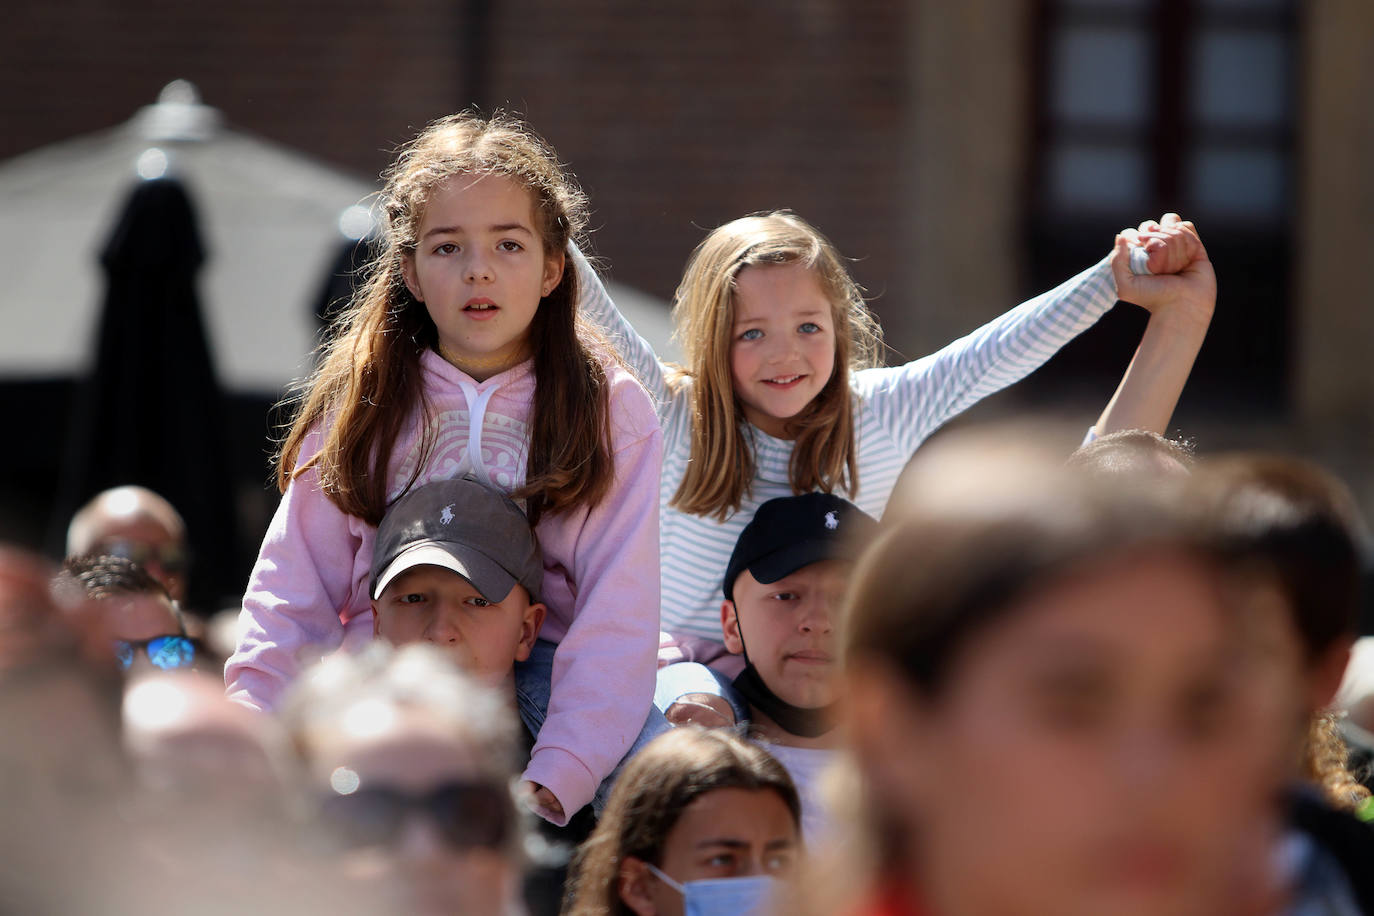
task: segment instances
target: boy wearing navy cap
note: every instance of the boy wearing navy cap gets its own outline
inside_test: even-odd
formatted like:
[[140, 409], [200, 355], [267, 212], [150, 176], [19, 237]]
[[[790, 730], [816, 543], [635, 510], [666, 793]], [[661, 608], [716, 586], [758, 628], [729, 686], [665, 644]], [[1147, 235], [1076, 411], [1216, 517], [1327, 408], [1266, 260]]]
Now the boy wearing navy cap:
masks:
[[544, 619], [545, 607], [538, 600], [543, 578], [542, 556], [524, 513], [505, 495], [466, 478], [433, 482], [411, 490], [389, 509], [378, 529], [371, 572], [371, 592], [375, 635], [395, 643], [430, 642], [446, 650], [466, 672], [492, 686], [514, 685], [514, 662], [527, 659]]
[[765, 501], [739, 537], [723, 582], [722, 629], [727, 650], [745, 656], [745, 669], [732, 683], [748, 707], [752, 731], [789, 770], [803, 799], [803, 828], [810, 841], [823, 831], [827, 819], [815, 785], [821, 770], [830, 763], [837, 740], [834, 730], [838, 682], [835, 624], [853, 561], [876, 531], [877, 522], [848, 501], [826, 493], [811, 493]]

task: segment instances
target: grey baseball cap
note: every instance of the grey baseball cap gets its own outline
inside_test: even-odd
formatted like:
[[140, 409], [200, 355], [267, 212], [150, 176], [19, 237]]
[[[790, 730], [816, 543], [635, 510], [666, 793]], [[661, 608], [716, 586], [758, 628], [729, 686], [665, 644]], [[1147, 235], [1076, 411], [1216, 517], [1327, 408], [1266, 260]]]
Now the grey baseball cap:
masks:
[[469, 478], [431, 482], [408, 491], [389, 508], [378, 528], [371, 570], [371, 598], [376, 599], [396, 576], [416, 566], [431, 565], [449, 569], [471, 582], [487, 601], [500, 602], [517, 582], [524, 586], [533, 601], [539, 600], [543, 577], [542, 556], [526, 516], [508, 496]]

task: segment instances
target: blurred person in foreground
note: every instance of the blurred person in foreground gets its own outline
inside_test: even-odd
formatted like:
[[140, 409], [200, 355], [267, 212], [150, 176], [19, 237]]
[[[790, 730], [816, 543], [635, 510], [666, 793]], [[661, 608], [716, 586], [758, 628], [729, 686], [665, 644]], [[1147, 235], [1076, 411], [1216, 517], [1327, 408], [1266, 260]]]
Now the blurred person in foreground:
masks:
[[772, 912], [779, 886], [796, 875], [802, 852], [800, 801], [785, 768], [765, 750], [720, 729], [707, 731], [688, 724], [656, 738], [627, 765], [591, 838], [580, 850], [569, 885], [565, 916], [758, 916]]
[[[291, 820], [286, 786], [292, 758], [281, 723], [228, 700], [219, 677], [205, 672], [152, 670], [133, 677], [126, 688], [123, 703], [123, 742], [134, 772], [136, 787], [122, 806], [124, 875], [110, 895], [126, 901], [141, 900], [140, 914], [172, 913], [221, 914], [325, 914], [343, 916], [373, 912], [320, 868], [301, 842], [299, 826]], [[150, 886], [166, 891], [148, 900]]]
[[128, 789], [128, 772], [119, 744], [119, 681], [107, 655], [100, 659], [87, 652], [78, 618], [63, 612], [50, 593], [53, 570], [40, 558], [0, 545], [0, 735], [0, 906], [7, 912], [43, 913], [116, 912], [105, 891], [121, 870], [110, 854], [120, 833], [116, 805]]
[[157, 802], [177, 808], [179, 817], [188, 805], [204, 804], [233, 819], [268, 817], [282, 809], [283, 767], [289, 758], [284, 734], [275, 718], [258, 715], [224, 696], [222, 680], [210, 673], [187, 671], [151, 672], [132, 681], [125, 690], [122, 709], [123, 742], [141, 789]]
[[[1151, 433], [1133, 430], [1106, 436], [1079, 449], [1070, 460], [1071, 467], [1105, 477], [1147, 481], [1194, 476], [1183, 499], [1217, 537], [1217, 545], [1242, 579], [1267, 579], [1281, 599], [1285, 612], [1257, 616], [1256, 649], [1268, 662], [1278, 717], [1298, 726], [1285, 732], [1292, 741], [1276, 764], [1285, 777], [1317, 789], [1332, 808], [1370, 811], [1370, 794], [1349, 765], [1351, 754], [1342, 735], [1361, 736], [1360, 726], [1348, 722], [1335, 697], [1351, 661], [1366, 596], [1367, 536], [1353, 496], [1339, 480], [1315, 464], [1275, 454], [1234, 454], [1195, 463], [1187, 446]], [[1295, 817], [1312, 814], [1313, 793], [1299, 791], [1294, 797]]]
[[106, 490], [98, 494], [74, 514], [68, 529], [66, 551], [67, 556], [105, 555], [123, 557], [146, 569], [163, 586], [174, 601], [185, 602], [189, 562], [186, 525], [180, 514], [166, 499], [153, 491], [140, 486], [127, 485]]
[[[1009, 451], [1006, 436], [983, 432], [950, 438], [920, 461], [876, 542], [860, 561], [846, 602], [844, 644], [851, 738], [867, 817], [858, 874], [869, 871], [846, 901], [808, 904], [822, 912], [951, 916], [1193, 916], [1283, 912], [1275, 892], [1281, 778], [1270, 763], [1285, 739], [1264, 695], [1274, 676], [1250, 639], [1256, 616], [1279, 614], [1272, 586], [1240, 584], [1184, 510], [1179, 481], [1151, 477], [1146, 486], [1084, 474], [1051, 457]], [[1300, 889], [1324, 913], [1348, 912], [1348, 887]]]
[[498, 916], [522, 913], [519, 897], [524, 835], [511, 790], [517, 773], [516, 722], [507, 699], [460, 671], [444, 653], [432, 646], [412, 645], [397, 650], [377, 641], [357, 655], [335, 654], [306, 672], [287, 694], [281, 713], [300, 763], [300, 808], [310, 822], [321, 866], [366, 909], [393, 914]]
[[122, 671], [136, 673], [152, 670], [190, 669], [196, 661], [196, 646], [187, 634], [182, 613], [161, 582], [132, 560], [117, 556], [73, 556], [66, 560], [54, 584], [57, 594], [66, 603], [83, 606], [87, 626], [107, 640], [113, 657]]
[[1369, 911], [1374, 912], [1374, 831], [1348, 817], [1368, 801], [1370, 793], [1349, 769], [1349, 754], [1333, 704], [1358, 634], [1363, 597], [1362, 569], [1366, 539], [1353, 496], [1337, 478], [1313, 464], [1279, 455], [1241, 454], [1206, 461], [1191, 482], [1188, 499], [1214, 531], [1224, 556], [1235, 566], [1237, 577], [1249, 583], [1270, 583], [1281, 612], [1256, 616], [1253, 641], [1268, 676], [1259, 679], [1282, 742], [1272, 765], [1292, 788], [1287, 799], [1288, 870], [1294, 882], [1310, 879], [1324, 867], [1338, 867], [1350, 879], [1352, 895]]

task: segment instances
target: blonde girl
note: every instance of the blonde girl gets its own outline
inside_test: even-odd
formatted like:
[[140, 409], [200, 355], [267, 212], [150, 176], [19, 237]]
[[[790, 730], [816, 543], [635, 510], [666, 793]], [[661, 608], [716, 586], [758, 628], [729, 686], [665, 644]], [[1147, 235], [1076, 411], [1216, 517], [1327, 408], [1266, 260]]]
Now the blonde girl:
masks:
[[[370, 639], [369, 573], [376, 525], [389, 505], [415, 485], [467, 475], [525, 500], [545, 557], [543, 651], [547, 713], [524, 775], [545, 817], [560, 824], [585, 804], [639, 734], [651, 705], [658, 620], [658, 477], [662, 459], [659, 426], [646, 392], [577, 319], [578, 276], [565, 268], [565, 252], [585, 223], [585, 199], [546, 144], [515, 119], [461, 114], [436, 121], [403, 149], [384, 177], [384, 247], [305, 389], [277, 462], [282, 501], [267, 533], [244, 600], [241, 642], [225, 668], [229, 695], [257, 708], [270, 708], [309, 658]], [[522, 701], [542, 687], [516, 679]]]
[[[901, 471], [919, 445], [946, 420], [1033, 371], [1123, 297], [1152, 311], [1151, 324], [1122, 385], [1098, 423], [1099, 433], [1133, 426], [1163, 432], [1207, 327], [1215, 297], [1215, 279], [1193, 226], [1172, 214], [1119, 234], [1111, 256], [1083, 273], [1014, 309], [932, 355], [893, 368], [878, 368], [882, 343], [877, 325], [836, 249], [818, 230], [791, 212], [776, 212], [743, 217], [712, 231], [693, 253], [676, 294], [673, 320], [686, 357], [683, 366], [665, 366], [616, 310], [592, 271], [579, 261], [589, 318], [606, 330], [657, 400], [666, 442], [662, 481], [662, 623], [685, 657], [707, 662], [720, 656], [721, 577], [740, 532], [761, 502], [817, 489], [842, 495], [878, 518]], [[1159, 276], [1137, 275], [1128, 267], [1133, 244]]]

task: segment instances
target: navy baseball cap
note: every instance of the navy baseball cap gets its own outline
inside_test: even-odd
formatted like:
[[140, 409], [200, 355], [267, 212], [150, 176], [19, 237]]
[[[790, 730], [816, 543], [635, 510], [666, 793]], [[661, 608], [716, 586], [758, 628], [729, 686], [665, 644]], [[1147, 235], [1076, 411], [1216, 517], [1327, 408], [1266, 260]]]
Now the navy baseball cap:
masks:
[[375, 600], [395, 577], [416, 566], [431, 565], [446, 568], [467, 579], [489, 601], [500, 602], [517, 582], [524, 586], [533, 601], [538, 601], [543, 579], [542, 556], [526, 516], [508, 496], [469, 478], [432, 482], [408, 491], [389, 508], [378, 528], [371, 570], [371, 597]]
[[733, 601], [733, 584], [746, 569], [761, 584], [775, 582], [805, 566], [828, 559], [852, 559], [877, 530], [877, 521], [850, 502], [832, 494], [815, 492], [793, 496], [776, 498], [763, 503], [740, 535], [730, 559], [723, 584], [724, 597]]

